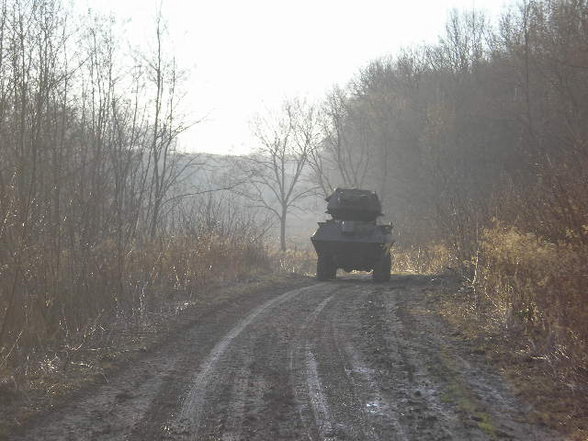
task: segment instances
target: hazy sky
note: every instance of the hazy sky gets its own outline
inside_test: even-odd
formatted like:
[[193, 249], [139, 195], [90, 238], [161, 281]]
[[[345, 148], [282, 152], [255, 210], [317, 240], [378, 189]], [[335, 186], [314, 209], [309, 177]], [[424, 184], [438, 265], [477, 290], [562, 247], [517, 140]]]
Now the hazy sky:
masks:
[[416, 45], [422, 42], [434, 42], [443, 30], [448, 13], [452, 8], [467, 9], [474, 7], [494, 16], [508, 3], [504, 0], [352, 0], [123, 0], [77, 0], [103, 12], [112, 12], [125, 27], [129, 39], [136, 43], [151, 37], [155, 12], [161, 4], [178, 60], [189, 72], [189, 80], [186, 85], [185, 105], [194, 120], [207, 116], [204, 120], [182, 136], [179, 147], [186, 150], [219, 153], [246, 153], [253, 145], [249, 123], [255, 114], [278, 106], [286, 97], [303, 96], [318, 99], [335, 84], [345, 85], [359, 69], [372, 59], [396, 53], [399, 48]]

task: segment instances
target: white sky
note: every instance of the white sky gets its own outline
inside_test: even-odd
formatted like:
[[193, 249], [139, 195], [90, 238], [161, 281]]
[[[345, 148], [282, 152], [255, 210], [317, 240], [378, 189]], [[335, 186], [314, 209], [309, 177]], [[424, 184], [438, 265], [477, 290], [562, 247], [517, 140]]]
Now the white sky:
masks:
[[77, 0], [92, 8], [115, 15], [119, 23], [124, 22], [128, 39], [137, 44], [153, 36], [155, 10], [161, 5], [179, 63], [189, 71], [184, 104], [193, 120], [207, 118], [182, 135], [180, 149], [218, 153], [246, 153], [254, 144], [249, 124], [255, 114], [278, 106], [285, 98], [299, 96], [318, 99], [336, 84], [345, 85], [361, 67], [375, 58], [396, 53], [401, 48], [425, 42], [435, 42], [443, 30], [448, 13], [452, 8], [484, 10], [490, 17], [496, 16], [507, 2], [500, 0], [261, 0]]

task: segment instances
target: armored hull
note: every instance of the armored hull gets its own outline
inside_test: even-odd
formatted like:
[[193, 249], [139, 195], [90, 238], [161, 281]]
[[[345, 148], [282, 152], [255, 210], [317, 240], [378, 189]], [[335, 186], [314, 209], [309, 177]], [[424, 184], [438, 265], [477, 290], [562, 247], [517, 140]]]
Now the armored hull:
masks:
[[342, 221], [330, 220], [326, 222], [321, 222], [318, 229], [311, 238], [314, 247], [318, 255], [330, 255], [337, 267], [349, 272], [353, 270], [368, 271], [372, 270], [383, 254], [388, 253], [393, 241], [390, 232], [390, 227], [386, 225], [366, 224], [362, 222], [354, 222], [353, 227], [349, 228], [347, 224], [354, 221]]

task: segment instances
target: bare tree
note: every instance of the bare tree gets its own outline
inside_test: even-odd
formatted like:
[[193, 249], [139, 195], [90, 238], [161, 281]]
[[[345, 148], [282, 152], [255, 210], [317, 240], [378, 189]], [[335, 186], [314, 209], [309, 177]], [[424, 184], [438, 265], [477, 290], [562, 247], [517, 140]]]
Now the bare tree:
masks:
[[287, 218], [292, 209], [298, 208], [298, 204], [304, 199], [312, 194], [315, 188], [304, 179], [304, 173], [309, 163], [309, 159], [319, 144], [321, 137], [318, 112], [315, 106], [296, 100], [285, 102], [280, 112], [256, 119], [254, 123], [254, 134], [260, 144], [257, 151], [243, 160], [241, 169], [251, 175], [248, 185], [239, 191], [257, 206], [269, 211], [280, 223], [280, 247], [284, 252], [287, 247], [286, 238]]
[[[153, 100], [150, 149], [151, 179], [151, 186], [149, 194], [149, 237], [154, 238], [160, 221], [162, 206], [168, 192], [180, 174], [178, 173], [176, 160], [179, 156], [174, 154], [177, 136], [187, 128], [177, 116], [177, 110], [179, 96], [177, 88], [181, 76], [176, 64], [175, 58], [167, 59], [164, 54], [163, 40], [165, 33], [161, 12], [156, 18], [156, 46], [151, 59], [146, 59], [149, 81], [153, 84], [155, 96]], [[185, 162], [184, 167], [189, 167], [191, 164]]]
[[320, 150], [315, 151], [311, 159], [311, 166], [315, 173], [315, 178], [325, 197], [338, 185], [355, 188], [363, 188], [372, 164], [370, 160], [369, 122], [355, 101], [349, 97], [346, 91], [336, 87], [327, 97], [322, 109], [323, 113], [322, 124], [324, 132]]

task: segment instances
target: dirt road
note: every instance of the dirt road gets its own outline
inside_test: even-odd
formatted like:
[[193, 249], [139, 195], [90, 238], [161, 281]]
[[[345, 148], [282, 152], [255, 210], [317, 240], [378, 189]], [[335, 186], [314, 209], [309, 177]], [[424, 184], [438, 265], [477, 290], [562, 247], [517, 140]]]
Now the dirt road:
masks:
[[544, 428], [525, 424], [525, 406], [512, 396], [502, 379], [486, 365], [482, 356], [472, 354], [450, 335], [438, 317], [427, 308], [427, 300], [444, 280], [421, 276], [394, 276], [389, 284], [375, 284], [367, 277], [356, 277], [279, 292], [262, 292], [236, 301], [205, 314], [178, 338], [170, 340], [167, 345], [135, 362], [104, 384], [69, 405], [41, 418], [14, 439], [47, 440], [360, 440], [483, 440], [491, 439], [552, 440], [558, 437]]

